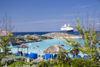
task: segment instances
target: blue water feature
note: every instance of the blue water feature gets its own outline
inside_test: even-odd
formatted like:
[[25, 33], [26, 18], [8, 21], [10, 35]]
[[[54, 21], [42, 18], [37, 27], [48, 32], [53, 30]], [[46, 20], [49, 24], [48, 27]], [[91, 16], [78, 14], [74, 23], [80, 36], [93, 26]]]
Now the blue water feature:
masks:
[[[62, 39], [46, 39], [48, 40], [44, 40], [40, 42], [28, 43], [24, 44], [27, 45], [29, 47], [28, 50], [28, 52], [36, 53], [40, 55], [41, 55], [45, 54], [42, 52], [47, 48], [55, 44], [60, 46], [62, 43], [64, 46], [61, 46], [63, 48], [67, 50], [67, 52], [70, 48], [71, 50], [71, 47], [62, 42]], [[11, 50], [12, 53], [17, 53], [18, 52], [18, 48], [15, 46], [13, 46]], [[27, 53], [27, 49], [24, 49], [20, 48], [19, 51], [24, 51], [22, 52]], [[83, 40], [81, 39], [77, 39], [79, 40], [75, 40], [81, 43], [82, 45]], [[38, 46], [40, 47], [37, 47]]]
[[[28, 52], [37, 53], [39, 55], [44, 55], [43, 51], [47, 48], [54, 44], [59, 45], [63, 44], [64, 46], [61, 47], [65, 49], [68, 51], [71, 49], [72, 49], [72, 48], [64, 43], [63, 43], [61, 39], [46, 39], [48, 40], [44, 40], [40, 42], [27, 43], [24, 45], [27, 45], [29, 47]], [[12, 33], [16, 36], [20, 36], [18, 35], [23, 36], [27, 34], [32, 35], [36, 34], [37, 35], [42, 35], [48, 33], [52, 33], [50, 32], [14, 32]], [[18, 51], [18, 50], [17, 46], [12, 46], [11, 49], [12, 47], [11, 52], [13, 53], [17, 53]], [[75, 41], [77, 41], [82, 45], [80, 46], [84, 46], [81, 44], [83, 44], [83, 40], [81, 39], [75, 39]], [[80, 34], [77, 32], [69, 32], [69, 34], [78, 35]], [[27, 53], [27, 49], [21, 49], [20, 47], [19, 51], [24, 51], [22, 52]], [[99, 41], [100, 39], [100, 34], [98, 37]], [[83, 56], [81, 53], [79, 54], [82, 56]], [[40, 48], [37, 47], [38, 45], [39, 47]], [[100, 32], [96, 32], [99, 33], [100, 33]], [[58, 32], [59, 32], [59, 31], [58, 30]], [[100, 45], [99, 46], [100, 48]]]

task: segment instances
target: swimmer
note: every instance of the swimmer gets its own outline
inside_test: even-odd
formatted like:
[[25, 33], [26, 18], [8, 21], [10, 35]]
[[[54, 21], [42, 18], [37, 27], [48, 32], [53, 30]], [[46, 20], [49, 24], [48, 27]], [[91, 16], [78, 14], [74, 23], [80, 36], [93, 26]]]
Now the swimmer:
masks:
[[36, 47], [37, 48], [39, 48], [38, 44]]

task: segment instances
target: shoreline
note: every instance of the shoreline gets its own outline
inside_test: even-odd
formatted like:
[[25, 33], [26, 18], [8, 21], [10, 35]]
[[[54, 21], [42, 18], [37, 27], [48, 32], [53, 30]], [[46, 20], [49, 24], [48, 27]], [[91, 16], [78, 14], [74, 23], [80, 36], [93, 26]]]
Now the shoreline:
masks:
[[66, 38], [77, 39], [82, 39], [82, 36], [71, 36], [69, 37], [68, 36], [64, 37], [54, 38], [55, 39], [61, 39]]
[[41, 36], [43, 36], [50, 37], [54, 39], [62, 39], [66, 38], [77, 39], [82, 39], [82, 36], [78, 35], [71, 35], [67, 33], [48, 33]]

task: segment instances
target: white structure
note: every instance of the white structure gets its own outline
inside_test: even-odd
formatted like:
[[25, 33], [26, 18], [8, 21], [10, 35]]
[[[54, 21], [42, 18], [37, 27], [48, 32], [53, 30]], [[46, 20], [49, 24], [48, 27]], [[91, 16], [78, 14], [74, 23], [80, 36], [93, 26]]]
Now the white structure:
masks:
[[69, 25], [63, 24], [65, 25], [61, 27], [61, 31], [73, 32], [72, 31], [74, 30], [73, 27], [72, 27], [68, 24]]

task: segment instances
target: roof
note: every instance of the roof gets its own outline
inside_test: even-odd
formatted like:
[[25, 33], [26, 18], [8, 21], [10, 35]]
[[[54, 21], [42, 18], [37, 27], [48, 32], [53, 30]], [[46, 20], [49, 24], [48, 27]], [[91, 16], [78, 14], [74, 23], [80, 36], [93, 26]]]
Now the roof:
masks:
[[64, 49], [60, 46], [54, 44], [54, 45], [51, 46], [44, 50], [43, 53], [57, 53], [61, 50], [66, 50]]

